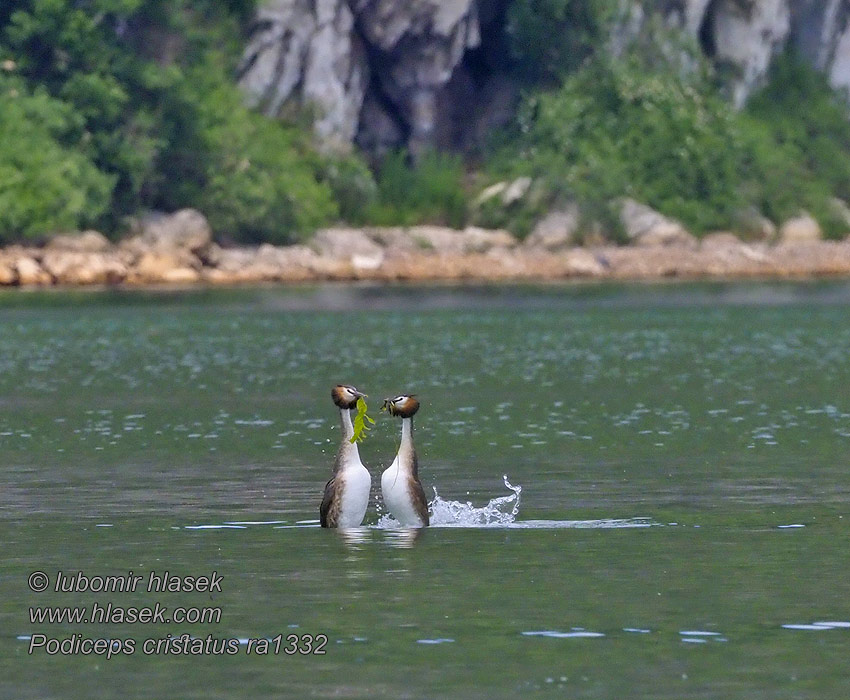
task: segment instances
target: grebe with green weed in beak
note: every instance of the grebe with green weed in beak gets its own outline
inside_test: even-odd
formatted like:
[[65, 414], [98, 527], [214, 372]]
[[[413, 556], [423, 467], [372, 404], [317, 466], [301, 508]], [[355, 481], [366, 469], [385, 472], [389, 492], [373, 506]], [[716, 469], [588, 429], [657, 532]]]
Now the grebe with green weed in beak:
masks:
[[356, 442], [351, 442], [355, 432], [350, 412], [356, 408], [358, 399], [367, 396], [352, 386], [339, 384], [332, 389], [331, 395], [335, 405], [339, 408], [342, 431], [341, 441], [335, 457], [332, 478], [327, 482], [320, 508], [320, 523], [323, 528], [350, 528], [360, 526], [367, 510], [371, 486], [371, 475], [361, 462]]

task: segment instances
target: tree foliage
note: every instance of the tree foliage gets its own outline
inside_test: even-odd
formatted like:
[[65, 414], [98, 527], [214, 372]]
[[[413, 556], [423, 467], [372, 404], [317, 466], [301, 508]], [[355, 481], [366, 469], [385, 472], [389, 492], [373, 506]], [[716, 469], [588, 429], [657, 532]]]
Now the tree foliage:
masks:
[[[206, 208], [214, 227], [239, 240], [291, 240], [338, 213], [328, 185], [321, 181], [320, 159], [310, 152], [309, 142], [293, 129], [245, 110], [231, 76], [243, 41], [240, 23], [253, 10], [254, 0], [85, 0], [18, 0], [4, 5], [0, 19], [0, 60], [5, 60], [26, 91], [42, 91], [77, 128], [57, 130], [37, 117], [28, 134], [33, 150], [63, 152], [86, 176], [68, 181], [74, 205], [62, 206], [60, 200], [45, 202], [44, 207], [63, 211], [61, 226], [72, 227], [94, 222], [112, 232], [120, 228], [123, 217], [145, 209]], [[8, 235], [29, 235], [43, 225], [43, 219], [23, 217], [7, 223]], [[111, 183], [104, 207], [103, 183]], [[13, 168], [11, 160], [3, 157], [0, 167]], [[50, 189], [41, 191], [45, 200], [53, 196]]]
[[32, 93], [19, 81], [0, 77], [0, 241], [6, 242], [21, 237], [38, 237], [53, 232], [71, 230], [96, 220], [108, 207], [115, 178], [97, 169], [91, 160], [84, 155], [84, 148], [75, 148], [73, 144], [83, 145], [85, 140], [81, 119], [67, 104], [52, 98], [43, 89]]
[[829, 197], [850, 195], [850, 126], [847, 107], [825, 84], [825, 80], [790, 57], [779, 62], [766, 89], [754, 98], [746, 113], [737, 113], [721, 98], [709, 71], [697, 67], [689, 71], [661, 67], [655, 58], [651, 65], [634, 53], [620, 59], [598, 56], [566, 76], [556, 90], [538, 90], [523, 101], [516, 130], [498, 149], [490, 164], [497, 177], [527, 174], [546, 184], [549, 206], [559, 199], [572, 199], [609, 225], [613, 220], [611, 203], [627, 195], [687, 224], [696, 233], [738, 227], [742, 212], [755, 208], [779, 223], [805, 209], [816, 216], [829, 235], [843, 233], [830, 206]]

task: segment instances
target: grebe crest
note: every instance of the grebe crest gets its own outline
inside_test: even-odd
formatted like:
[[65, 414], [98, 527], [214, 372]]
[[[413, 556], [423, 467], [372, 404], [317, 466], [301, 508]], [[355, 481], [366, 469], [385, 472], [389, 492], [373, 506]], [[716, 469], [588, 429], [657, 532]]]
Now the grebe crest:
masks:
[[356, 408], [357, 400], [362, 397], [366, 397], [366, 394], [360, 392], [354, 387], [350, 385], [338, 384], [331, 390], [331, 396], [336, 406], [340, 408], [352, 410]]
[[414, 393], [410, 395], [400, 395], [393, 398], [388, 398], [384, 400], [382, 410], [386, 410], [390, 415], [403, 418], [410, 418], [419, 411], [420, 404]]

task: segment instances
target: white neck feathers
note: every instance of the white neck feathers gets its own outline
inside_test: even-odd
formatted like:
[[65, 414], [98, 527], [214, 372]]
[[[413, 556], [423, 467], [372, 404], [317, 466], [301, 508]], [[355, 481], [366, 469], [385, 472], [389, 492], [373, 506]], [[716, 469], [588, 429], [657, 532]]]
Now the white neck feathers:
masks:
[[413, 433], [412, 418], [402, 418], [402, 430], [401, 441], [398, 453], [398, 462], [400, 468], [408, 470], [412, 469], [414, 457]]
[[360, 461], [358, 448], [356, 442], [352, 444], [351, 439], [354, 435], [354, 429], [349, 409], [341, 408], [340, 415], [342, 431], [342, 437], [338, 454], [338, 462], [339, 468], [343, 468], [350, 464], [360, 465]]

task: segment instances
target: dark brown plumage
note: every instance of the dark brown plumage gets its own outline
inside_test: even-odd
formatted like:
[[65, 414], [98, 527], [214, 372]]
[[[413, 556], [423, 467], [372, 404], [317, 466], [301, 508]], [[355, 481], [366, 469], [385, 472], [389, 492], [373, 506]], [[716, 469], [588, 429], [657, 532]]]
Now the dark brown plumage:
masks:
[[422, 521], [423, 526], [429, 526], [430, 519], [427, 501], [423, 487], [418, 477], [418, 467], [414, 456], [414, 468], [409, 477], [409, 488], [414, 509]]
[[332, 477], [326, 484], [322, 501], [320, 507], [320, 523], [322, 528], [337, 528], [338, 522], [341, 504], [341, 499], [336, 498], [336, 477]]

